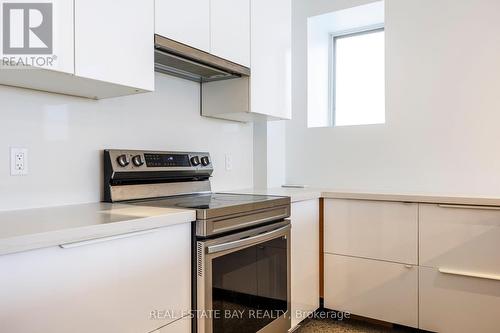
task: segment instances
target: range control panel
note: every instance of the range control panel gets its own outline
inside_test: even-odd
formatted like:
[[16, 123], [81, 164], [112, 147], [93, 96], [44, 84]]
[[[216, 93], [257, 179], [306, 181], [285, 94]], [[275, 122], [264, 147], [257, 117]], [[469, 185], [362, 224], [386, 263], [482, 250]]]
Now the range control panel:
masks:
[[147, 167], [190, 167], [191, 165], [190, 159], [188, 154], [159, 154], [145, 153], [144, 156]]
[[214, 170], [209, 153], [205, 152], [148, 151], [138, 150], [105, 149], [103, 153], [104, 175], [103, 179], [104, 191], [104, 201], [113, 202], [169, 196], [188, 193], [210, 192], [210, 178]]
[[198, 169], [203, 168], [212, 169], [212, 164], [209, 153], [195, 152], [169, 152], [149, 151], [127, 150], [106, 150], [105, 153], [112, 165], [115, 171], [126, 170], [136, 171], [157, 170], [161, 170], [179, 168]]

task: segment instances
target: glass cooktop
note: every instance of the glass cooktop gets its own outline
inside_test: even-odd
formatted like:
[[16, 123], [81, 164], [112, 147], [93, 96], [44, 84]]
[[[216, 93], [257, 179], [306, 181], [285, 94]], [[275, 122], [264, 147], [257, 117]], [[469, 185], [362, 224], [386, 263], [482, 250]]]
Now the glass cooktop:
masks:
[[[198, 194], [184, 195], [165, 198], [160, 198], [136, 201], [130, 204], [154, 207], [167, 207], [189, 209], [196, 209], [200, 215], [207, 216], [207, 215], [218, 216], [242, 212], [268, 208], [277, 206], [290, 204], [290, 198], [288, 197], [261, 195], [241, 194], [218, 193], [209, 193], [205, 194]], [[207, 211], [211, 211], [209, 215]]]

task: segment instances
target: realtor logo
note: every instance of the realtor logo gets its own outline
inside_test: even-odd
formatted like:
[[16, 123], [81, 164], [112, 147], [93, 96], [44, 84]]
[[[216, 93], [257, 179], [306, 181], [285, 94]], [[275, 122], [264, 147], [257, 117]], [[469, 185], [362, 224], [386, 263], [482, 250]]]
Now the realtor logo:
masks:
[[53, 7], [52, 3], [3, 3], [3, 54], [52, 54], [53, 50]]

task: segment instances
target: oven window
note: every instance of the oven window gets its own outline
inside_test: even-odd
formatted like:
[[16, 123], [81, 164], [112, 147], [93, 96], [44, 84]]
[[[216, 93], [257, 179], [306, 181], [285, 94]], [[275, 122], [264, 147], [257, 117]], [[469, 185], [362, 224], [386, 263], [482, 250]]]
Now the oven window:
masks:
[[219, 333], [255, 333], [276, 319], [285, 315], [287, 308], [287, 241], [285, 237], [281, 237], [213, 259], [212, 264], [212, 284], [213, 310], [220, 314], [213, 319], [213, 333]]

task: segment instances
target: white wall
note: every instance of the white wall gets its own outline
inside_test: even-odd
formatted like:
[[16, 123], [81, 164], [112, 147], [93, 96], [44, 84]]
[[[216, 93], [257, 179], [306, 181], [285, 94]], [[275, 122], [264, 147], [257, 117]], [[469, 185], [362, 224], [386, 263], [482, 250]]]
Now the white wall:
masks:
[[286, 124], [286, 177], [288, 183], [304, 183], [317, 186], [370, 191], [389, 191], [500, 196], [500, 156], [499, 152], [500, 132], [500, 44], [497, 39], [500, 32], [500, 0], [386, 0], [386, 63], [387, 92], [386, 124], [348, 127], [307, 129], [306, 69], [307, 65], [307, 17], [371, 2], [359, 0], [295, 0], [293, 12], [293, 120]]
[[[88, 202], [101, 201], [102, 149], [111, 148], [167, 150], [195, 150], [208, 151], [212, 154], [215, 170], [212, 181], [215, 190], [222, 190], [252, 187], [253, 181], [253, 130], [252, 125], [200, 117], [199, 84], [156, 73], [156, 91], [152, 93], [97, 101], [14, 88], [0, 86], [0, 210]], [[9, 150], [11, 146], [27, 147], [29, 151], [29, 176], [10, 176], [10, 159]], [[224, 169], [224, 153], [231, 153], [233, 164], [231, 172]]]
[[279, 187], [285, 183], [285, 164], [286, 160], [285, 155], [285, 137], [286, 121], [255, 121], [254, 126], [254, 187], [260, 189]]

